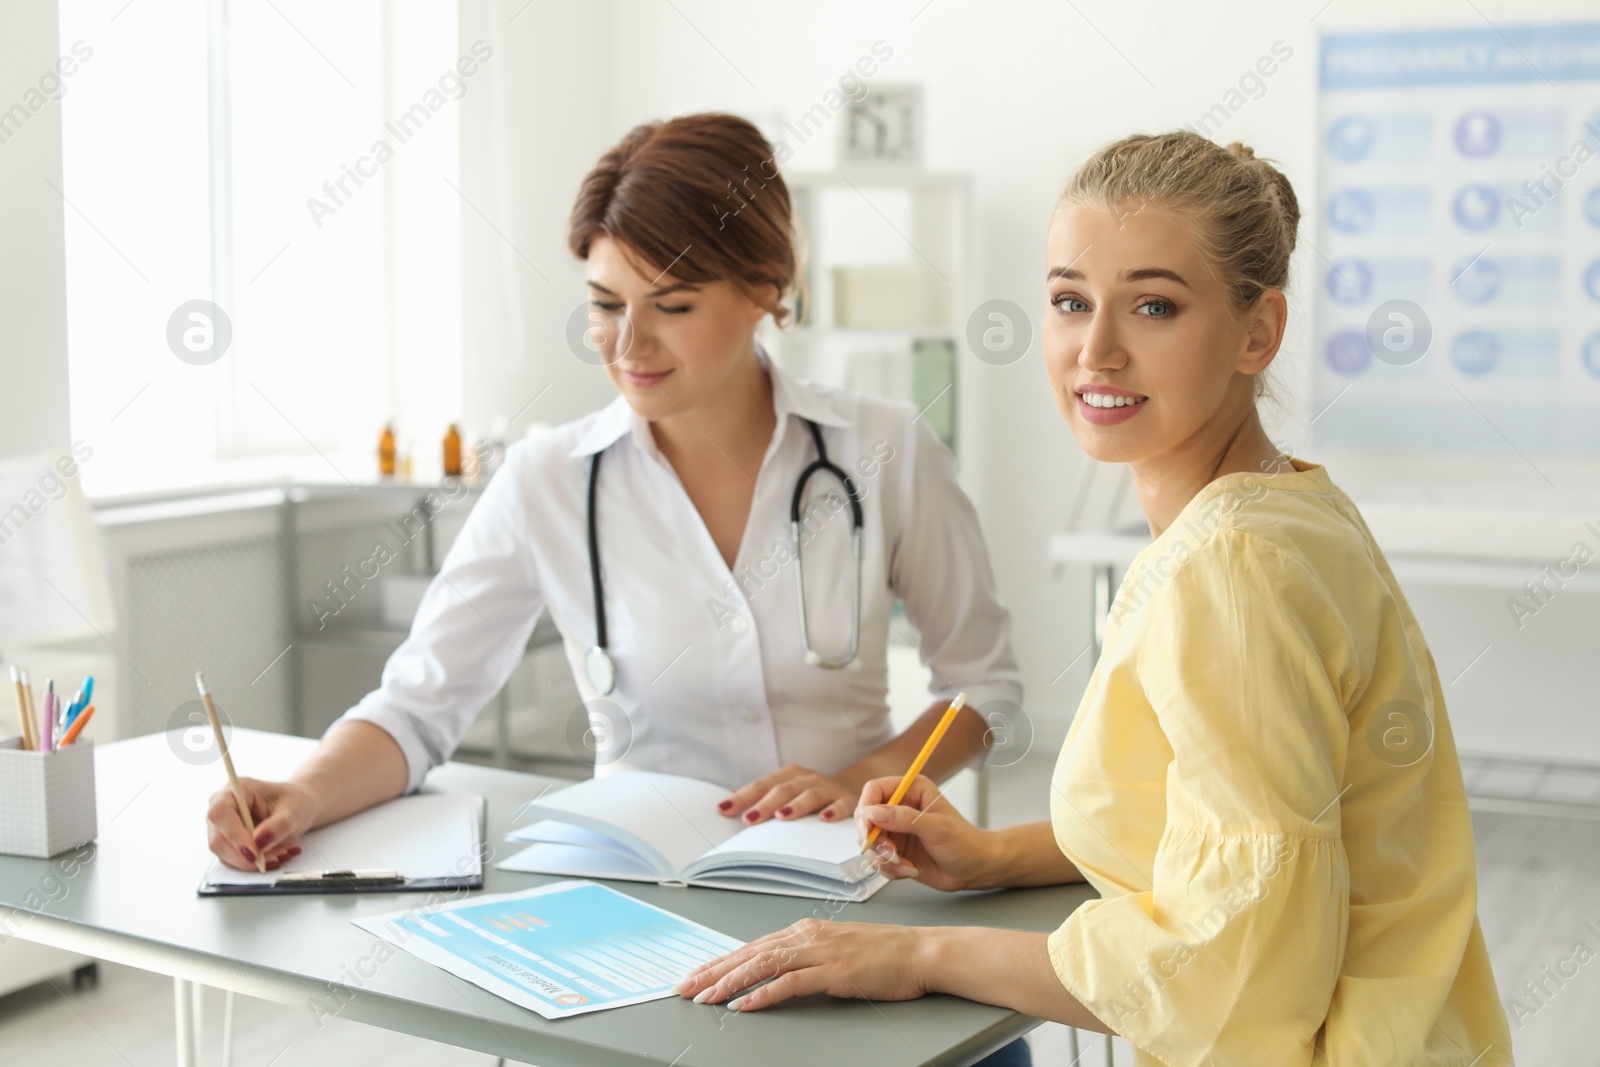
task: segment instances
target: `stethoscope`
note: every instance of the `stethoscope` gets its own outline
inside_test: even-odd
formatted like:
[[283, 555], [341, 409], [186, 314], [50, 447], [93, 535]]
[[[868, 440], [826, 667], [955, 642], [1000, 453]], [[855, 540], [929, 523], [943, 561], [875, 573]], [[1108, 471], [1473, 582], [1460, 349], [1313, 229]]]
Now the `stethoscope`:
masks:
[[[860, 642], [863, 513], [859, 491], [848, 473], [830, 461], [820, 427], [813, 420], [805, 420], [816, 446], [818, 458], [805, 468], [797, 479], [790, 507], [790, 530], [797, 577], [799, 618], [805, 661], [808, 665], [829, 669], [849, 669], [857, 664]], [[843, 484], [851, 510], [856, 596], [852, 604], [850, 637], [847, 650], [842, 657], [831, 659], [816, 651], [810, 641], [803, 565], [801, 507], [806, 487], [811, 477], [818, 472], [830, 473]], [[604, 696], [614, 692], [616, 677], [615, 665], [608, 651], [608, 637], [599, 554], [596, 501], [599, 469], [604, 449], [591, 456], [587, 488], [587, 546], [596, 622], [597, 642], [588, 652], [585, 665], [588, 678], [598, 694]]]

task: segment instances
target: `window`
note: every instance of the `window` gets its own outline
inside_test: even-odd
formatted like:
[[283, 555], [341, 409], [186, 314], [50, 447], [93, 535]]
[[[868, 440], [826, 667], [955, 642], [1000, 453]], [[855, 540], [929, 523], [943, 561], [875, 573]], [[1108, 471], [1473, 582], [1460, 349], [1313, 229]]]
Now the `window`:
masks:
[[[458, 109], [483, 58], [458, 47], [454, 5], [384, 4], [371, 0], [322, 5], [296, 0], [244, 4], [183, 0], [146, 4], [63, 4], [62, 47], [81, 40], [91, 50], [62, 98], [72, 430], [98, 447], [83, 475], [92, 493], [193, 476], [223, 460], [302, 455], [318, 458], [323, 476], [366, 477], [378, 433], [388, 418], [402, 434], [436, 438], [459, 409]], [[216, 302], [232, 327], [229, 347], [213, 362], [183, 360], [169, 347], [169, 319], [195, 299]], [[207, 324], [179, 315], [179, 332]]]

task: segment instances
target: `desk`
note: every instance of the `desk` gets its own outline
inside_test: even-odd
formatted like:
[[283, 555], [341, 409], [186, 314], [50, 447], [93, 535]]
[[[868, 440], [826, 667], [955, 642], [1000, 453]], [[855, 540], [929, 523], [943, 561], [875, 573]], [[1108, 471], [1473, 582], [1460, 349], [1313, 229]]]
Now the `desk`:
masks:
[[[350, 923], [357, 916], [393, 911], [421, 899], [416, 893], [203, 899], [194, 894], [208, 862], [203, 830], [204, 800], [225, 781], [220, 765], [192, 766], [175, 757], [163, 733], [102, 746], [96, 751], [99, 835], [94, 857], [69, 878], [56, 874], [60, 862], [0, 856], [0, 933], [175, 977], [181, 1027], [189, 982], [312, 1010], [313, 999], [343, 1005], [339, 1017], [546, 1067], [676, 1064], [680, 1067], [762, 1064], [968, 1064], [1038, 1025], [1011, 1011], [942, 996], [904, 1003], [871, 1003], [810, 998], [750, 1016], [729, 1015], [676, 998], [550, 1022], [401, 952], [372, 968], [376, 939]], [[839, 919], [920, 925], [988, 925], [1050, 931], [1094, 891], [1085, 886], [952, 895], [898, 882], [865, 903], [845, 905]], [[745, 940], [770, 932], [821, 908], [825, 902], [734, 892], [611, 882], [624, 892]], [[501, 841], [520, 805], [557, 780], [452, 762], [431, 772], [429, 785], [488, 798], [488, 841], [499, 857], [512, 848]], [[241, 775], [281, 778], [315, 746], [311, 740], [239, 729], [231, 745]], [[485, 892], [515, 891], [556, 880], [489, 867]], [[55, 901], [30, 909], [24, 902], [56, 877]], [[335, 1000], [330, 982], [345, 983]]]
[[[1401, 586], [1433, 585], [1503, 590], [1514, 593], [1526, 582], [1546, 578], [1551, 567], [1572, 555], [1574, 537], [1589, 542], [1593, 535], [1580, 515], [1563, 520], [1540, 516], [1505, 516], [1471, 509], [1367, 503], [1360, 509]], [[1057, 533], [1048, 540], [1047, 555], [1055, 565], [1087, 565], [1091, 571], [1090, 617], [1094, 654], [1098, 658], [1107, 618], [1119, 584], [1118, 572], [1125, 572], [1140, 552], [1152, 543], [1147, 529], [1130, 532], [1100, 531]], [[1600, 594], [1600, 574], [1592, 567], [1558, 577], [1558, 585]]]

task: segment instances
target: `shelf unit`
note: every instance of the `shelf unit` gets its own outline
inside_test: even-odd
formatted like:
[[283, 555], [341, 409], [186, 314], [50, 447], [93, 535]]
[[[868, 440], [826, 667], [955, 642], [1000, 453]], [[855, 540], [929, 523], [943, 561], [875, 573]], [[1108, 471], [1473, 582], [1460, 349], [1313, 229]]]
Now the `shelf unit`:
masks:
[[960, 393], [957, 369], [964, 346], [965, 312], [969, 305], [971, 246], [971, 183], [965, 175], [875, 170], [802, 173], [786, 175], [803, 249], [803, 285], [796, 309], [797, 325], [782, 331], [769, 327], [762, 339], [784, 369], [799, 377], [911, 402], [954, 450], [960, 446]]

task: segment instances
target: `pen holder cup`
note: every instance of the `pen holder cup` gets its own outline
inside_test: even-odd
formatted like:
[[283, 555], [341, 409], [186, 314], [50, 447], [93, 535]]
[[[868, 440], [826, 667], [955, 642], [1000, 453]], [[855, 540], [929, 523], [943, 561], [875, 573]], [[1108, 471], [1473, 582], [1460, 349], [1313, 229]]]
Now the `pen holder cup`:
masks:
[[97, 833], [93, 740], [81, 739], [63, 748], [47, 752], [22, 750], [18, 737], [0, 741], [0, 854], [47, 858], [94, 840]]

